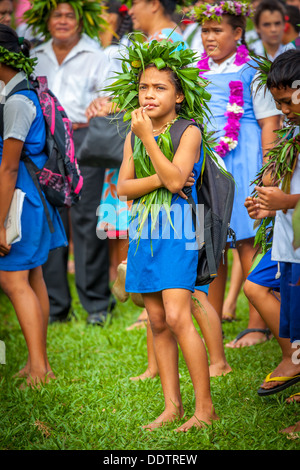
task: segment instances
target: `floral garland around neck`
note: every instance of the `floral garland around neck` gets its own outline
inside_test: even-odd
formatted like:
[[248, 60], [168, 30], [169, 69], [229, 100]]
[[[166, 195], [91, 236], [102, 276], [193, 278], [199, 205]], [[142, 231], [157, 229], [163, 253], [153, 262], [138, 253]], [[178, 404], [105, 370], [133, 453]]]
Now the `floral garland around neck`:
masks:
[[[240, 127], [240, 120], [244, 113], [243, 104], [244, 106], [243, 93], [243, 82], [238, 80], [229, 82], [230, 94], [225, 115], [228, 119], [224, 128], [225, 134], [220, 139], [218, 144], [214, 147], [214, 151], [221, 157], [224, 158], [231, 150], [235, 149], [238, 144], [238, 139]], [[248, 49], [243, 44], [237, 47], [236, 58], [235, 56], [234, 65], [240, 66], [246, 64], [250, 59]], [[204, 52], [197, 64], [197, 66], [200, 70], [199, 75], [202, 76], [205, 71], [210, 71], [209, 62], [209, 56]]]

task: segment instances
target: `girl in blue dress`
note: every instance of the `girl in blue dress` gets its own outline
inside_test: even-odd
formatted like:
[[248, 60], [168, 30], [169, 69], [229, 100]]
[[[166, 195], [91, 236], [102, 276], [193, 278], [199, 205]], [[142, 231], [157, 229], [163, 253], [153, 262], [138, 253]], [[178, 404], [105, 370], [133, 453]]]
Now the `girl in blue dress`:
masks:
[[[211, 114], [208, 129], [215, 132], [217, 144], [215, 151], [223, 158], [227, 171], [233, 175], [236, 183], [236, 189], [231, 221], [231, 227], [236, 232], [237, 246], [244, 278], [246, 278], [251, 266], [255, 250], [253, 244], [255, 233], [253, 229], [253, 222], [248, 216], [244, 201], [251, 193], [250, 185], [263, 163], [263, 156], [273, 143], [275, 137], [274, 130], [280, 128], [280, 115], [270, 94], [255, 90], [255, 62], [251, 60], [244, 39], [246, 19], [250, 12], [248, 4], [240, 2], [222, 1], [217, 4], [204, 4], [195, 8], [196, 18], [202, 26], [202, 39], [205, 51], [198, 63], [201, 75], [206, 77], [210, 82], [208, 89], [212, 96], [210, 103]], [[240, 347], [253, 345], [266, 339], [268, 334], [265, 324], [253, 305], [249, 302], [249, 319], [248, 328], [239, 335], [239, 340], [228, 343], [228, 347]], [[210, 286], [209, 299], [221, 318], [222, 314], [225, 288], [227, 277], [227, 263], [220, 265], [217, 279]]]
[[[201, 131], [192, 122], [183, 133], [177, 150], [174, 155], [169, 129], [181, 115], [181, 107], [187, 109], [183, 86], [177, 75], [180, 67], [177, 61], [183, 50], [177, 50], [173, 58], [168, 49], [176, 50], [176, 44], [166, 41], [158, 42], [154, 41], [149, 45], [141, 45], [139, 51], [145, 60], [144, 69], [141, 62], [132, 60], [129, 54], [129, 62], [139, 69], [139, 73], [131, 71], [137, 92], [137, 98], [133, 105], [126, 100], [127, 108], [133, 106], [134, 110], [131, 114], [131, 131], [125, 141], [123, 161], [120, 170], [117, 188], [118, 196], [125, 196], [132, 201], [132, 219], [129, 229], [129, 247], [125, 291], [141, 293], [149, 316], [153, 336], [154, 348], [165, 401], [165, 409], [157, 418], [144, 428], [150, 430], [183, 417], [184, 412], [180, 390], [178, 367], [178, 343], [183, 353], [193, 382], [196, 399], [195, 414], [176, 430], [184, 432], [194, 426], [200, 427], [217, 419], [211, 399], [208, 360], [202, 340], [193, 323], [191, 312], [191, 296], [195, 288], [198, 259], [197, 245], [193, 228], [191, 208], [181, 192], [193, 171], [195, 181], [200, 174], [203, 162], [201, 147]], [[151, 60], [161, 56], [159, 51], [163, 52], [166, 66], [159, 70]], [[198, 71], [194, 68], [189, 71], [193, 76], [193, 80], [198, 83]], [[192, 195], [196, 201], [196, 186], [192, 184]], [[114, 96], [123, 92], [115, 86]], [[170, 68], [173, 59], [177, 64], [177, 68]], [[136, 136], [133, 146], [131, 139], [132, 132]], [[197, 111], [203, 112], [198, 100]], [[155, 51], [153, 59], [150, 51]]]
[[[26, 377], [27, 384], [32, 386], [54, 377], [47, 356], [46, 344], [49, 309], [48, 295], [43, 278], [41, 265], [47, 260], [49, 251], [67, 244], [65, 233], [57, 210], [47, 202], [49, 211], [55, 231], [51, 234], [43, 207], [42, 201], [33, 181], [20, 157], [23, 148], [37, 166], [42, 168], [48, 157], [44, 152], [46, 133], [43, 114], [36, 94], [30, 90], [15, 93], [5, 100], [6, 96], [33, 71], [33, 61], [29, 57], [29, 43], [22, 38], [18, 38], [13, 29], [0, 24], [0, 80], [6, 85], [2, 92], [2, 100], [3, 134], [0, 139], [0, 286], [10, 299], [16, 312], [28, 349], [28, 360], [24, 368], [19, 372], [19, 376]], [[8, 246], [6, 238], [5, 220], [16, 188], [21, 189], [25, 194], [21, 218], [21, 240]]]

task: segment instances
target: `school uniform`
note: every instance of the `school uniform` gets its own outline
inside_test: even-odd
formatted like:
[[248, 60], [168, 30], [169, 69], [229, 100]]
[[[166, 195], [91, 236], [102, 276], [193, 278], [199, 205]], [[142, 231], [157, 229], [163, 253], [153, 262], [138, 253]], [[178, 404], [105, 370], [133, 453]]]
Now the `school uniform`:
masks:
[[[0, 270], [7, 271], [13, 271], [30, 270], [41, 265], [46, 262], [50, 251], [60, 247], [67, 246], [67, 240], [62, 223], [56, 208], [47, 201], [46, 202], [55, 233], [51, 233], [49, 227], [41, 197], [22, 159], [19, 164], [16, 186], [25, 193], [21, 218], [21, 236], [20, 240], [12, 244], [9, 254], [0, 258]], [[44, 151], [46, 136], [45, 124], [43, 114], [36, 93], [30, 90], [25, 90], [16, 93], [7, 98], [3, 107], [3, 140], [0, 135], [0, 166], [2, 161], [3, 141], [13, 138], [24, 142], [24, 150], [38, 168], [42, 168], [46, 162], [48, 158]], [[26, 78], [25, 73], [19, 71], [7, 84], [1, 93], [3, 97], [7, 96], [16, 86]]]

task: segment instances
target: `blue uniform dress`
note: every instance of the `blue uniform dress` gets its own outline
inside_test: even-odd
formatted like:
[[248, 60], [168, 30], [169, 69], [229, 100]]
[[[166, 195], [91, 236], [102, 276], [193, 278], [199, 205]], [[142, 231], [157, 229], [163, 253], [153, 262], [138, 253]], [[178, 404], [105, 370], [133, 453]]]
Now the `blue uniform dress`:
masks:
[[[50, 231], [40, 196], [25, 166], [24, 162], [20, 161], [16, 184], [16, 188], [20, 188], [26, 195], [24, 199], [23, 209], [21, 218], [22, 236], [20, 241], [12, 244], [9, 254], [0, 258], [0, 270], [5, 271], [15, 271], [28, 270], [44, 264], [47, 260], [50, 249], [51, 250], [67, 244], [65, 232], [57, 209], [47, 202], [49, 211], [55, 230], [52, 235]], [[25, 149], [27, 153], [36, 165], [40, 168], [44, 165], [48, 157], [44, 152], [46, 134], [44, 120], [37, 96], [33, 91], [26, 90], [18, 93], [24, 95], [32, 101], [36, 107], [36, 115], [25, 141]], [[2, 159], [3, 141], [0, 136], [0, 165]]]
[[234, 81], [242, 81], [243, 87], [244, 113], [240, 120], [240, 128], [238, 140], [238, 145], [224, 157], [224, 161], [226, 168], [233, 176], [236, 183], [236, 187], [232, 215], [230, 225], [235, 232], [237, 240], [247, 239], [255, 236], [255, 230], [253, 230], [253, 220], [249, 217], [244, 204], [246, 197], [250, 196], [253, 188], [250, 187], [250, 183], [255, 179], [257, 173], [261, 167], [263, 159], [261, 145], [261, 129], [256, 118], [254, 113], [251, 92], [251, 83], [256, 72], [256, 70], [249, 65], [253, 63], [250, 61], [243, 66], [237, 71], [219, 74], [212, 71], [203, 75], [211, 81], [206, 90], [212, 95], [209, 104], [211, 115], [211, 122], [208, 123], [208, 131], [215, 131], [214, 136], [218, 142], [220, 138], [225, 134], [224, 129], [228, 119], [224, 114], [226, 110], [230, 94], [229, 82]]
[[[144, 226], [140, 240], [137, 234], [137, 219], [132, 220], [129, 227], [129, 245], [125, 288], [127, 292], [144, 293], [158, 292], [165, 289], [180, 288], [194, 291], [197, 272], [198, 257], [197, 244], [195, 240], [195, 231], [193, 226], [191, 208], [188, 202], [176, 194], [172, 194], [171, 211], [172, 226], [164, 209], [160, 210], [159, 220], [156, 224], [155, 228], [151, 227], [151, 219], [149, 214], [148, 223]], [[196, 181], [199, 176], [203, 162], [203, 151], [198, 162], [194, 164], [193, 170]], [[197, 202], [196, 186], [192, 186], [192, 196]]]

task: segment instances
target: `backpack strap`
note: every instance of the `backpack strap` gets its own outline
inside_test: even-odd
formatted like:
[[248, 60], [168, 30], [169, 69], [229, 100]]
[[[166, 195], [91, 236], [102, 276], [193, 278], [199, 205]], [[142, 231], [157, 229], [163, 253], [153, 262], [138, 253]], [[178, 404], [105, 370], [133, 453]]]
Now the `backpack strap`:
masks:
[[[55, 230], [51, 219], [48, 207], [39, 182], [38, 175], [41, 171], [33, 162], [27, 154], [23, 146], [21, 154], [20, 160], [23, 161], [26, 167], [40, 196], [42, 202], [46, 217], [49, 227], [51, 233], [54, 233]], [[6, 99], [18, 92], [30, 90], [36, 92], [35, 88], [30, 80], [24, 79], [14, 87], [11, 91], [6, 97]], [[3, 116], [4, 104], [0, 103], [0, 135], [3, 140], [4, 127]]]

